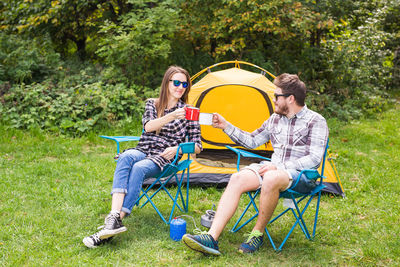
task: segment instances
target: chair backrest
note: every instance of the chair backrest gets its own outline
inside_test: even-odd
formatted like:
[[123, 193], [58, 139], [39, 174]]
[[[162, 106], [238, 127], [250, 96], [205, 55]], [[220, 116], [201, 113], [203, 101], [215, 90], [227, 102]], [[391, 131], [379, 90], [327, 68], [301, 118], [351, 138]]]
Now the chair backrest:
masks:
[[[324, 173], [325, 163], [327, 152], [329, 145], [329, 139], [328, 137], [324, 152], [322, 160], [321, 172], [319, 174], [318, 170], [314, 169], [306, 169], [301, 171], [299, 175], [300, 178], [303, 174], [304, 175], [309, 179], [316, 180], [318, 180], [319, 185], [325, 187], [322, 182], [325, 177], [323, 175]], [[287, 198], [291, 198], [292, 194], [295, 198], [300, 197], [305, 195], [305, 194], [294, 191], [294, 189], [298, 183], [300, 179], [297, 179], [296, 182], [291, 185], [290, 188], [280, 193], [280, 197]], [[314, 190], [313, 191], [309, 193], [312, 194]]]
[[195, 143], [193, 142], [185, 142], [187, 143], [183, 143], [179, 144], [176, 155], [175, 156], [174, 160], [172, 163], [172, 164], [176, 164], [177, 161], [179, 156], [179, 152], [181, 152], [183, 154], [187, 154], [187, 159], [189, 159], [190, 154], [196, 153], [195, 152]]
[[322, 177], [324, 174], [325, 165], [326, 157], [329, 146], [329, 138], [328, 136], [327, 142], [326, 144], [324, 153], [322, 161], [321, 174]]

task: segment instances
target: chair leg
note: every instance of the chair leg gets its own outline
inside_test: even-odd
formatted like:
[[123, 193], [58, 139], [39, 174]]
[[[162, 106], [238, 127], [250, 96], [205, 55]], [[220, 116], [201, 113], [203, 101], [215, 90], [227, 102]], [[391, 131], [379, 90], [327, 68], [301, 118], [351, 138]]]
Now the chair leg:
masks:
[[[177, 175], [175, 176], [176, 180], [177, 188], [177, 196], [179, 192], [179, 194], [182, 205], [184, 210], [187, 212], [187, 205], [183, 196], [182, 189], [183, 178], [185, 174], [185, 170], [184, 170], [181, 175], [180, 180]], [[176, 200], [177, 202], [177, 199]]]
[[314, 224], [312, 237], [311, 238], [313, 239], [315, 237], [317, 224], [318, 216], [319, 212], [319, 208], [321, 196], [321, 190], [318, 194], [318, 198], [317, 203], [315, 214]]
[[270, 243], [275, 251], [278, 251], [274, 242], [267, 228], [268, 227], [265, 227], [265, 231], [270, 242]]
[[164, 217], [158, 209], [154, 203], [148, 195], [144, 190], [142, 190], [143, 194], [147, 197], [148, 200], [156, 211], [162, 220], [167, 224], [169, 223], [165, 220], [165, 218]]
[[186, 202], [185, 211], [188, 212], [189, 208], [189, 185], [190, 181], [189, 176], [190, 178], [189, 172], [189, 168], [188, 167], [187, 172], [186, 187], [187, 185], [186, 192]]
[[[237, 232], [251, 221], [258, 216], [259, 212], [254, 200], [259, 192], [259, 190], [257, 190], [253, 195], [249, 192], [247, 193], [250, 199], [250, 201], [247, 205], [245, 209], [242, 213], [238, 220], [237, 220], [235, 224], [231, 230], [231, 232]], [[238, 225], [241, 221], [244, 216], [252, 204], [256, 212], [252, 217], [245, 222], [239, 226]]]
[[169, 222], [171, 222], [175, 207], [176, 206], [180, 207], [179, 206], [178, 203], [177, 203], [179, 195], [181, 198], [181, 200], [184, 206], [184, 201], [181, 189], [182, 184], [184, 175], [184, 172], [183, 172], [180, 179], [176, 176], [177, 187], [177, 191], [175, 197], [174, 201], [173, 199], [173, 205], [170, 214], [169, 218]]
[[[288, 208], [278, 215], [272, 220], [268, 223], [268, 226], [285, 214], [290, 210], [291, 210], [293, 215], [295, 219], [295, 221], [290, 230], [278, 248], [276, 248], [276, 246], [273, 240], [268, 231], [267, 227], [266, 226], [265, 231], [271, 244], [275, 251], [281, 251], [284, 245], [294, 230], [298, 223], [306, 238], [310, 240], [312, 239], [310, 235], [305, 222], [303, 216], [312, 200], [314, 196], [309, 196], [309, 198], [306, 204], [301, 211], [298, 205], [301, 201], [305, 199], [306, 197], [301, 198], [299, 201], [295, 201], [294, 197], [292, 195], [292, 201], [293, 200], [295, 205], [295, 209], [291, 208]], [[318, 213], [319, 205], [319, 201], [317, 204], [316, 212], [316, 216], [314, 220], [314, 222], [313, 237], [314, 237], [316, 224]], [[320, 199], [320, 194], [319, 197]]]
[[[157, 189], [150, 197], [151, 200], [160, 190], [164, 190], [170, 198], [170, 199], [174, 201], [174, 199], [167, 189], [166, 190], [165, 186], [168, 182], [174, 175], [173, 175], [168, 178], [168, 179], [163, 182], [162, 182], [158, 180], [153, 183], [155, 183], [159, 182], [160, 184], [160, 188]], [[144, 207], [149, 201], [149, 199], [145, 201], [146, 202], [142, 204], [140, 208]], [[178, 208], [183, 212], [183, 210], [177, 203]], [[147, 190], [146, 188], [146, 193], [151, 189], [151, 185]], [[140, 199], [142, 196], [139, 198]]]

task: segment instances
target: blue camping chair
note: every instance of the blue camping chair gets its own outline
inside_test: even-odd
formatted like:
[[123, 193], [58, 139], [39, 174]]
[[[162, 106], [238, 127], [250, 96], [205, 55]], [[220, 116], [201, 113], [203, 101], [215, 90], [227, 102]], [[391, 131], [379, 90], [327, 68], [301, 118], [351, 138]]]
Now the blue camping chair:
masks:
[[[288, 238], [289, 238], [296, 226], [299, 225], [306, 238], [311, 241], [315, 236], [317, 224], [319, 208], [322, 190], [325, 186], [322, 182], [324, 177], [323, 175], [324, 171], [325, 159], [328, 147], [328, 141], [325, 150], [322, 163], [321, 174], [316, 170], [302, 170], [299, 176], [300, 178], [303, 173], [308, 179], [312, 179], [317, 181], [317, 186], [310, 192], [306, 194], [298, 192], [292, 189], [296, 186], [299, 179], [296, 180], [296, 183], [292, 184], [290, 188], [280, 193], [280, 198], [282, 198], [289, 202], [286, 209], [270, 221], [265, 229], [265, 231], [271, 244], [275, 251], [281, 251]], [[289, 211], [291, 211], [295, 220], [291, 228], [282, 242], [277, 248], [267, 228], [269, 226]], [[231, 230], [233, 232], [237, 232], [251, 221], [258, 216], [259, 212], [255, 200], [261, 189], [258, 189], [254, 192], [247, 192], [250, 200], [245, 209]], [[309, 206], [310, 203], [316, 195], [318, 198], [315, 212], [312, 235], [310, 234], [303, 216]], [[240, 157], [245, 157], [258, 158], [266, 160], [271, 160], [253, 153], [228, 146], [225, 146], [235, 152], [238, 155], [237, 168], [239, 172]], [[241, 225], [240, 223], [251, 206], [253, 206], [255, 210], [255, 214]], [[300, 204], [303, 200], [307, 200], [305, 205], [300, 209]]]
[[[142, 198], [146, 197], [146, 201], [140, 206], [140, 208], [144, 207], [149, 202], [163, 221], [168, 225], [171, 221], [176, 206], [182, 212], [188, 212], [189, 196], [189, 167], [192, 161], [190, 158], [190, 154], [195, 153], [195, 142], [189, 142], [185, 143], [182, 143], [178, 146], [176, 155], [172, 163], [165, 165], [162, 171], [146, 189], [141, 189], [142, 194], [138, 198], [135, 204], [139, 206]], [[153, 197], [162, 190], [163, 190], [173, 202], [171, 210], [168, 218], [163, 216], [163, 215], [157, 207], [153, 200]], [[103, 138], [115, 141], [117, 145], [117, 155], [120, 151], [120, 147], [118, 143], [126, 141], [138, 141], [141, 137], [131, 136], [99, 136]], [[171, 194], [166, 187], [166, 185], [171, 179], [175, 179], [177, 186], [177, 191], [174, 197]], [[186, 174], [186, 200], [183, 195], [182, 188], [183, 179]], [[158, 186], [157, 190], [149, 196], [149, 192], [154, 186]], [[183, 155], [182, 160], [178, 161], [179, 152]], [[180, 200], [181, 205], [177, 204]], [[186, 159], [184, 159], [185, 155], [186, 153]]]

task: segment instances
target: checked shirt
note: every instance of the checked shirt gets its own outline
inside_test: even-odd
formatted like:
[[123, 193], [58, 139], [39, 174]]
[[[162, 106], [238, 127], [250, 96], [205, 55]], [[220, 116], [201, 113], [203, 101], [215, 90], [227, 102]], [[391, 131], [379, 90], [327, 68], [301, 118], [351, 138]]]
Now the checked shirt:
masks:
[[227, 127], [224, 131], [234, 142], [244, 147], [252, 149], [270, 141], [274, 150], [271, 161], [279, 169], [294, 169], [298, 170], [307, 169], [317, 169], [321, 163], [325, 149], [329, 132], [326, 121], [319, 113], [309, 110], [305, 105], [299, 112], [290, 119], [285, 116], [273, 113], [268, 120], [264, 122], [260, 128], [251, 133], [246, 132], [236, 127], [229, 123]]
[[[200, 127], [198, 121], [191, 121], [184, 119], [176, 119], [164, 125], [159, 133], [143, 131], [139, 142], [135, 149], [139, 150], [147, 155], [146, 157], [154, 162], [162, 169], [166, 164], [171, 163], [174, 158], [172, 160], [168, 160], [160, 156], [160, 155], [166, 148], [176, 146], [184, 142], [193, 142], [202, 149], [200, 133]], [[157, 113], [154, 100], [150, 99], [146, 101], [145, 111], [142, 118], [143, 130], [146, 123], [151, 120], [157, 119]], [[176, 106], [170, 109], [165, 109], [164, 114], [165, 115], [174, 111], [179, 108], [185, 107], [185, 103], [183, 101], [179, 100]]]

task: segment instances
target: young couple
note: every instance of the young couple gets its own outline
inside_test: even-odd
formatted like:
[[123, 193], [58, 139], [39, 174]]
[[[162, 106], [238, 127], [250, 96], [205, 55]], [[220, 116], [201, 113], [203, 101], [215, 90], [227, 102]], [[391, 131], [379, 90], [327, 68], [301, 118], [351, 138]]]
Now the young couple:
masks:
[[[220, 255], [218, 239], [224, 228], [236, 211], [240, 197], [243, 193], [261, 188], [258, 219], [248, 238], [239, 247], [239, 252], [250, 253], [257, 251], [263, 243], [263, 232], [277, 205], [280, 193], [295, 184], [301, 169], [317, 169], [322, 160], [328, 136], [328, 129], [325, 119], [317, 113], [308, 109], [305, 104], [306, 86], [297, 76], [285, 73], [275, 78], [274, 83], [276, 87], [273, 101], [276, 110], [258, 129], [251, 133], [246, 132], [232, 125], [216, 112], [213, 116], [213, 127], [221, 129], [236, 143], [247, 148], [255, 148], [271, 140], [274, 151], [271, 161], [252, 164], [233, 174], [220, 200], [212, 226], [207, 233], [196, 235], [185, 234], [182, 240], [189, 248], [205, 254]], [[184, 142], [186, 134], [191, 142], [196, 142], [196, 154], [201, 151], [200, 129], [197, 122], [185, 120], [185, 112], [184, 108], [191, 85], [189, 74], [186, 70], [173, 66], [166, 71], [161, 87], [159, 99], [148, 99], [142, 121], [144, 131], [136, 148], [128, 150], [121, 154], [115, 172], [112, 192], [112, 205], [110, 214], [106, 217], [104, 225], [100, 231], [83, 239], [84, 244], [91, 248], [101, 245], [117, 234], [126, 231], [121, 220], [130, 213], [139, 195], [143, 180], [157, 174], [165, 164], [169, 163], [175, 155], [178, 144]], [[309, 192], [315, 185], [300, 177], [295, 189], [301, 192]]]

